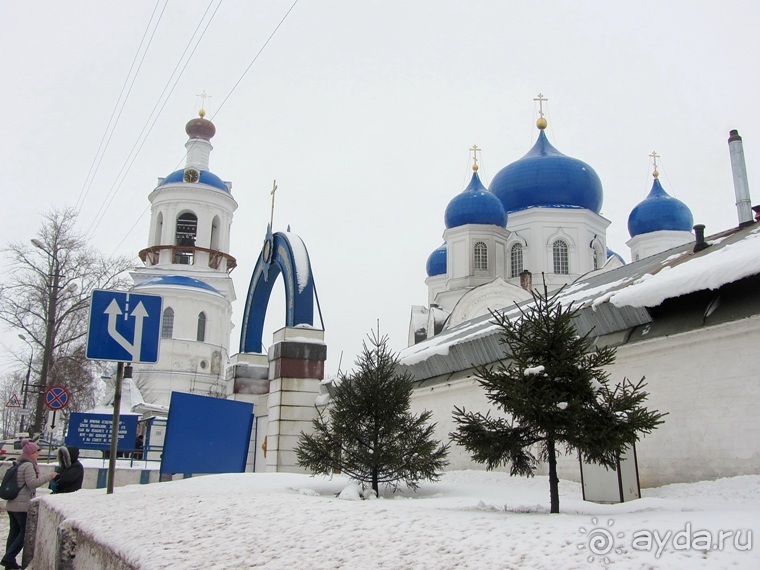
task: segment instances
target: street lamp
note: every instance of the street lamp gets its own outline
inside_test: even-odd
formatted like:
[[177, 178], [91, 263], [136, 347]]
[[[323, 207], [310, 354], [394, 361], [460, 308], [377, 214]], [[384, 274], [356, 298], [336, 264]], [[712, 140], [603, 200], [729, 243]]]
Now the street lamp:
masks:
[[26, 410], [28, 391], [33, 358], [34, 350], [33, 346], [26, 338], [23, 334], [18, 334], [18, 337], [26, 343], [30, 348], [30, 354], [26, 376], [23, 387], [22, 415], [21, 415], [19, 432], [24, 432], [24, 413]]
[[37, 433], [41, 431], [44, 402], [44, 393], [48, 386], [48, 375], [53, 359], [53, 350], [55, 338], [56, 318], [60, 273], [59, 262], [57, 256], [50, 252], [40, 240], [32, 238], [31, 243], [50, 257], [52, 264], [49, 274], [49, 283], [46, 323], [46, 333], [40, 375], [41, 388], [37, 398], [34, 423], [30, 432]]

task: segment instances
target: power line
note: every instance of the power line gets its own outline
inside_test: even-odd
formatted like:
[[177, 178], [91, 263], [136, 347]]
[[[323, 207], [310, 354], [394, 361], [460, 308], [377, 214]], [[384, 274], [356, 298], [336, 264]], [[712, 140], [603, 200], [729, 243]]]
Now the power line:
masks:
[[234, 92], [243, 79], [266, 47], [300, 0], [295, 0], [277, 25], [259, 50], [255, 55], [240, 77], [219, 106], [212, 119], [216, 116], [227, 101]]
[[[126, 158], [116, 178], [85, 234], [91, 237], [103, 219], [106, 212], [109, 208], [141, 150], [176, 86], [224, 0], [220, 0], [197, 40], [195, 38], [209, 11], [215, 1], [211, 0], [186, 46], [169, 78], [150, 113], [148, 118]], [[195, 40], [195, 45], [182, 66], [182, 62]], [[177, 77], [172, 84], [175, 73]], [[181, 64], [182, 68], [176, 73]]]
[[150, 209], [150, 205], [145, 208], [137, 218], [134, 223], [114, 249], [111, 255], [112, 257], [116, 255], [120, 247], [135, 228], [139, 222], [143, 217]]
[[[261, 54], [270, 42], [276, 33], [280, 28], [289, 15], [295, 7], [298, 4], [299, 0], [295, 0], [268, 37], [261, 47], [254, 56], [244, 71], [233, 86], [230, 91], [225, 97], [222, 102], [217, 109], [212, 118], [212, 119], [216, 117], [221, 109], [234, 92], [239, 85], [250, 70]], [[121, 246], [134, 229], [145, 214], [149, 209], [149, 207], [143, 211], [132, 226], [126, 233], [116, 248], [115, 251]], [[179, 160], [175, 168], [179, 168], [179, 166], [185, 159], [187, 155], [187, 151]], [[99, 224], [102, 216], [97, 220], [97, 224], [93, 227], [91, 226], [93, 233]], [[109, 207], [111, 202], [113, 199], [113, 195], [108, 203]], [[164, 102], [161, 108], [162, 110], [165, 105], [167, 101]], [[134, 161], [136, 157], [135, 156], [129, 166], [131, 166]], [[140, 148], [143, 147], [141, 143]], [[155, 119], [153, 123], [155, 125]], [[150, 128], [152, 129], [153, 124]], [[215, 9], [214, 15], [216, 13]], [[186, 62], [185, 66], [188, 64]], [[123, 183], [124, 178], [122, 178]], [[120, 182], [119, 186], [122, 184]], [[88, 229], [88, 234], [90, 231]], [[218, 10], [219, 5], [217, 9]], [[196, 30], [197, 33], [197, 27]]]
[[[124, 108], [151, 44], [168, 2], [165, 0], [164, 6], [159, 16], [139, 64], [131, 82], [129, 80], [144, 44], [160, 2], [157, 0], [152, 13], [121, 89], [96, 152], [75, 206], [75, 209], [78, 213], [90, 190], [99, 169]], [[121, 99], [129, 83], [129, 88], [123, 100]]]

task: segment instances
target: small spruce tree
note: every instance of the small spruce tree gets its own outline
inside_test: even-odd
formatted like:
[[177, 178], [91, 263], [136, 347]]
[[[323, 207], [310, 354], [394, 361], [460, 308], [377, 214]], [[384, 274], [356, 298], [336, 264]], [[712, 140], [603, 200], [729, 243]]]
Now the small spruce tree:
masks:
[[500, 340], [508, 350], [509, 363], [502, 362], [492, 367], [485, 366], [477, 368], [478, 380], [485, 390], [487, 397], [507, 417], [493, 417], [455, 407], [453, 416], [457, 427], [451, 438], [470, 452], [474, 460], [486, 464], [488, 470], [509, 463], [511, 475], [533, 476], [539, 459], [548, 463], [550, 489], [551, 513], [559, 513], [558, 479], [556, 465], [556, 449], [563, 444], [567, 452], [574, 450], [586, 461], [614, 468], [621, 452], [637, 441], [641, 433], [649, 433], [662, 423], [663, 413], [648, 410], [642, 405], [648, 396], [643, 378], [635, 384], [627, 379], [612, 388], [604, 368], [614, 362], [616, 350], [610, 347], [593, 348], [589, 335], [579, 336], [572, 321], [578, 309], [560, 304], [559, 291], [549, 295], [544, 281], [543, 294], [533, 292], [533, 303], [520, 311], [520, 316], [512, 321], [502, 312], [492, 312], [494, 322], [500, 329]]
[[399, 374], [396, 367], [399, 358], [389, 350], [387, 335], [380, 338], [373, 333], [369, 337], [369, 347], [365, 341], [362, 352], [356, 360], [356, 372], [341, 374], [328, 409], [319, 411], [319, 415], [313, 422], [313, 434], [302, 433], [295, 451], [300, 465], [316, 473], [329, 474], [339, 471], [356, 480], [370, 484], [375, 493], [379, 493], [379, 484], [387, 484], [395, 489], [401, 481], [414, 490], [420, 480], [437, 481], [446, 462], [447, 446], [432, 438], [435, 425], [427, 423], [432, 414], [428, 410], [416, 416], [409, 411], [413, 380], [409, 373]]

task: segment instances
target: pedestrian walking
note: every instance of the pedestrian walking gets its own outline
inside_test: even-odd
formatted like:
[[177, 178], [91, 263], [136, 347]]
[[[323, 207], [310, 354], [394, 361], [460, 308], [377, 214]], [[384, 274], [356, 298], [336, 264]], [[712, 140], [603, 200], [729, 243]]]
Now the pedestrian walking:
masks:
[[38, 445], [26, 439], [22, 439], [22, 450], [18, 462], [17, 480], [20, 490], [16, 498], [7, 501], [6, 508], [9, 518], [10, 525], [5, 554], [0, 561], [0, 565], [9, 569], [18, 569], [22, 567], [16, 562], [16, 557], [23, 548], [24, 543], [28, 510], [31, 499], [35, 497], [37, 488], [43, 486], [59, 475], [55, 472], [48, 475], [41, 475], [37, 462], [38, 453], [40, 449]]

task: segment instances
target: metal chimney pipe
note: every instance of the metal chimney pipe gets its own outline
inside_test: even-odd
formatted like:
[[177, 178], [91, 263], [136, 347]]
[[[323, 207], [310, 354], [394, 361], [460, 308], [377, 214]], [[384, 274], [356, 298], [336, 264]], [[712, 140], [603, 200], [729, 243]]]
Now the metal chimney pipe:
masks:
[[728, 140], [730, 156], [736, 199], [736, 204], [740, 226], [749, 225], [753, 223], [753, 214], [752, 214], [745, 160], [742, 139], [737, 130], [730, 130], [730, 135]]
[[693, 248], [693, 252], [696, 253], [705, 249], [710, 246], [705, 240], [704, 232], [705, 228], [705, 224], [698, 224], [692, 227], [695, 233], [695, 244]]

